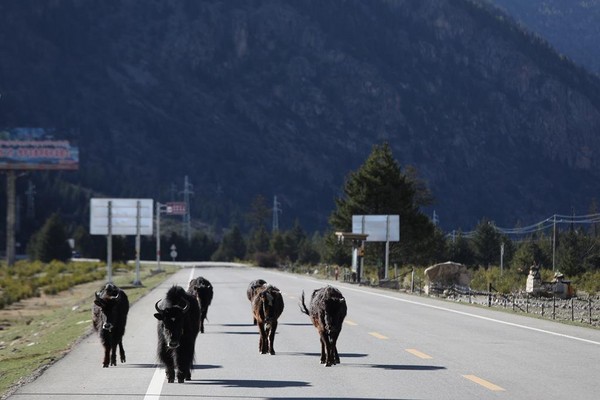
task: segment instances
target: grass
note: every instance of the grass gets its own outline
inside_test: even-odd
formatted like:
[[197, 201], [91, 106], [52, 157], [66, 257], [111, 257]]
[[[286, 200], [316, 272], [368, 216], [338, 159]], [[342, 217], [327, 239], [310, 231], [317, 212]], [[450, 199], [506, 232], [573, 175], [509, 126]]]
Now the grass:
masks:
[[[75, 286], [55, 295], [43, 295], [18, 302], [0, 312], [0, 363], [3, 367], [0, 371], [0, 392], [2, 400], [7, 397], [14, 388], [36, 376], [54, 362], [59, 359], [76, 343], [91, 332], [91, 310], [94, 294], [105, 282], [105, 280], [97, 280]], [[131, 304], [162, 282], [175, 271], [175, 267], [166, 267], [162, 273], [153, 273], [150, 267], [141, 267], [140, 278], [144, 286], [138, 287], [130, 286], [135, 274], [128, 269], [116, 270], [113, 276], [114, 283], [125, 289]]]

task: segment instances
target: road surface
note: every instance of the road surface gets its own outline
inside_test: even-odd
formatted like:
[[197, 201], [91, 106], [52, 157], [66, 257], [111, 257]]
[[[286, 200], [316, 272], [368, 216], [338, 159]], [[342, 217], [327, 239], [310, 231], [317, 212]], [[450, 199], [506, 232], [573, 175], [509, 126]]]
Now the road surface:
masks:
[[[20, 388], [9, 399], [134, 399], [138, 400], [213, 399], [560, 399], [595, 400], [599, 398], [600, 358], [600, 331], [416, 296], [257, 268], [240, 266], [205, 266], [183, 268], [131, 307], [124, 342], [128, 363], [102, 369], [102, 347], [97, 336], [91, 335], [34, 381]], [[182, 384], [166, 382], [165, 375], [156, 358], [156, 325], [154, 305], [174, 283], [186, 287], [189, 280], [200, 275], [212, 281], [215, 292], [204, 334], [199, 334], [196, 346], [196, 359], [191, 381]], [[318, 336], [308, 317], [300, 312], [298, 302], [303, 290], [309, 299], [312, 291], [329, 283], [338, 287], [347, 299], [348, 314], [338, 342], [341, 364], [327, 368], [319, 363], [320, 346]], [[246, 289], [251, 280], [262, 278], [280, 288], [284, 296], [285, 308], [281, 317], [275, 341], [276, 356], [258, 354], [258, 330], [253, 324]]]

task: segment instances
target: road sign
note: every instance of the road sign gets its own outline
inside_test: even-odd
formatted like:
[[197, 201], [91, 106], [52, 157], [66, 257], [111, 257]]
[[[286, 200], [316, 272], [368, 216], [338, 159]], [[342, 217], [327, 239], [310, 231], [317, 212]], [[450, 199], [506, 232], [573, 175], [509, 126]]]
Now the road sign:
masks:
[[355, 233], [368, 234], [366, 241], [369, 242], [396, 242], [400, 240], [400, 222], [399, 215], [352, 215], [352, 232]]
[[185, 215], [186, 213], [186, 203], [184, 202], [170, 202], [166, 203], [166, 214], [171, 215]]
[[90, 208], [90, 234], [95, 235], [107, 235], [109, 224], [111, 229], [111, 234], [116, 235], [152, 235], [153, 231], [153, 199], [118, 199], [92, 198]]

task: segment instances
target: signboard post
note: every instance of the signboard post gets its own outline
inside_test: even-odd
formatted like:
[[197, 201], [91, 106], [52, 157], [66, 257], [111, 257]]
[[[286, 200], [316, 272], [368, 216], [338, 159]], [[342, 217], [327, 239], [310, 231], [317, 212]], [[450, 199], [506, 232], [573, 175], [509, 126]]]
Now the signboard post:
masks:
[[343, 242], [346, 240], [350, 240], [352, 244], [352, 264], [353, 278], [352, 280], [357, 282], [360, 284], [362, 277], [363, 272], [364, 252], [364, 242], [368, 236], [367, 234], [354, 233], [348, 232], [335, 232], [339, 242]]
[[112, 235], [136, 235], [136, 277], [133, 284], [137, 286], [141, 285], [139, 274], [140, 264], [140, 235], [152, 235], [153, 227], [153, 199], [104, 199], [92, 198], [90, 208], [90, 234], [95, 235], [107, 235], [107, 278], [108, 282], [112, 282]]
[[353, 215], [352, 220], [352, 232], [355, 233], [368, 234], [366, 241], [371, 242], [386, 242], [384, 279], [388, 280], [389, 252], [389, 241], [400, 241], [400, 220], [399, 215]]

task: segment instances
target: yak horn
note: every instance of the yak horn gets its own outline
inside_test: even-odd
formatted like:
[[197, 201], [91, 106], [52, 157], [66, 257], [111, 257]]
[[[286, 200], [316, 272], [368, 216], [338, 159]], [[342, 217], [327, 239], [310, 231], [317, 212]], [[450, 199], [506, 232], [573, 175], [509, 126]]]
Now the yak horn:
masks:
[[155, 309], [160, 313], [164, 312], [162, 311], [164, 310], [161, 310], [158, 306], [158, 305], [161, 301], [162, 300], [158, 300], [155, 304]]
[[183, 299], [185, 303], [185, 305], [182, 310], [183, 313], [186, 313], [188, 310], [190, 306], [189, 301], [186, 300], [188, 299]]

